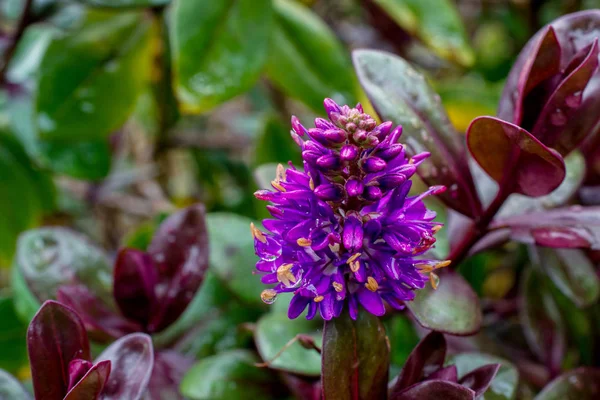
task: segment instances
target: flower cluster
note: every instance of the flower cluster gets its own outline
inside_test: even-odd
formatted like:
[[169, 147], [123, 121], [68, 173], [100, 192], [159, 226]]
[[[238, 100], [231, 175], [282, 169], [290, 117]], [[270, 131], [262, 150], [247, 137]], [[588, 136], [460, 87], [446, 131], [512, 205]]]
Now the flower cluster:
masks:
[[292, 118], [292, 137], [301, 148], [304, 161], [304, 171], [279, 165], [272, 185], [275, 191], [261, 190], [254, 195], [259, 199], [271, 202], [267, 207], [273, 218], [263, 221], [266, 233], [252, 225], [256, 253], [260, 258], [255, 268], [263, 274], [262, 283], [276, 285], [262, 292], [262, 301], [272, 303], [280, 292], [294, 292], [288, 314], [290, 318], [296, 318], [308, 307], [307, 319], [312, 319], [318, 311], [325, 320], [339, 316], [347, 300], [351, 318], [356, 318], [359, 304], [374, 315], [385, 314], [384, 300], [392, 307], [401, 309], [404, 302], [414, 299], [414, 290], [423, 288], [429, 278], [433, 287], [437, 287], [437, 277], [433, 271], [450, 263], [423, 258], [423, 254], [435, 243], [434, 234], [442, 227], [434, 221], [435, 213], [426, 208], [421, 199], [428, 195], [440, 193], [446, 189], [436, 185], [418, 196], [410, 197], [411, 177], [428, 153], [420, 154], [408, 159], [403, 144], [397, 143], [403, 128], [392, 129], [391, 121], [379, 124], [358, 105], [354, 108], [339, 105], [327, 98], [324, 105], [330, 120], [316, 118], [314, 127], [307, 130], [296, 117]]

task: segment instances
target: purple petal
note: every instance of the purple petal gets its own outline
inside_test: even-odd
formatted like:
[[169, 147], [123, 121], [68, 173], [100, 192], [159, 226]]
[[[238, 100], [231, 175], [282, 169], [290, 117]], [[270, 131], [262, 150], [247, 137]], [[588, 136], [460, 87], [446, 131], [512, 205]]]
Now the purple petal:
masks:
[[362, 248], [363, 242], [364, 233], [362, 228], [362, 224], [355, 216], [350, 216], [345, 220], [343, 234], [343, 243], [345, 248], [349, 251], [353, 252], [358, 250]]
[[307, 305], [311, 302], [311, 298], [297, 294], [293, 296], [293, 297], [290, 303], [288, 311], [288, 317], [291, 319], [295, 319], [306, 309]]
[[358, 289], [357, 296], [358, 300], [365, 309], [372, 314], [377, 316], [381, 316], [385, 314], [385, 307], [380, 295], [365, 288]]

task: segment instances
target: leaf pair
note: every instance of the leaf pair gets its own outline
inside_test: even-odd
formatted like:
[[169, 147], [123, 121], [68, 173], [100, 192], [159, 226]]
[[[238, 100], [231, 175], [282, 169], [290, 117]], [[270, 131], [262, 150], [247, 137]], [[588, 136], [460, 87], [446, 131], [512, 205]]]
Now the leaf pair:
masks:
[[[140, 399], [144, 393], [152, 372], [154, 355], [151, 339], [148, 335], [139, 333], [128, 335], [116, 341], [102, 352], [94, 364], [91, 361], [89, 341], [81, 319], [73, 310], [52, 300], [45, 302], [30, 323], [27, 335], [27, 342], [35, 399], [46, 400], [95, 400]], [[15, 400], [25, 400], [30, 397], [14, 380], [2, 373], [0, 377], [0, 395], [9, 394]]]
[[444, 367], [446, 356], [446, 342], [444, 337], [441, 333], [433, 331], [424, 338], [411, 353], [390, 391], [390, 400], [408, 400], [430, 398], [465, 400], [478, 398], [484, 394], [492, 382], [500, 367], [500, 364], [488, 364], [475, 369], [459, 378], [457, 368], [454, 364]]
[[80, 284], [63, 286], [58, 291], [59, 300], [76, 309], [83, 319], [88, 330], [102, 336], [118, 337], [131, 331], [160, 332], [170, 325], [182, 314], [202, 283], [208, 264], [208, 240], [204, 218], [205, 214], [203, 205], [195, 205], [172, 215], [162, 223], [152, 239], [147, 252], [131, 249], [122, 249], [117, 258], [114, 273], [113, 296], [121, 314], [115, 311], [101, 298], [96, 296], [85, 286]]

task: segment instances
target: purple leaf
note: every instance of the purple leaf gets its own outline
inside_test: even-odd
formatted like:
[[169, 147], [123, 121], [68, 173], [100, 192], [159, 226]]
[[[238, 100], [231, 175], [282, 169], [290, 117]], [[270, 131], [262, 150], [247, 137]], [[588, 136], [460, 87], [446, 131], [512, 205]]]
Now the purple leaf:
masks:
[[95, 296], [86, 286], [80, 285], [72, 285], [68, 286], [63, 286], [58, 290], [57, 297], [59, 301], [75, 310], [81, 318], [90, 337], [94, 340], [100, 342], [107, 342], [114, 338], [118, 338], [126, 334], [142, 330], [142, 326], [127, 320], [112, 309], [101, 299]]
[[154, 313], [157, 305], [155, 290], [155, 286], [157, 282], [157, 271], [151, 256], [147, 253], [134, 249], [124, 249], [119, 252], [115, 263], [113, 292], [116, 302], [124, 316], [132, 320], [139, 322], [142, 326], [146, 326]]
[[361, 309], [356, 321], [352, 320], [346, 312], [339, 317], [325, 322], [323, 337], [322, 373], [323, 400], [358, 400], [381, 399], [386, 398], [389, 363], [389, 348], [385, 333], [385, 329], [377, 317]]
[[499, 219], [493, 222], [491, 229], [510, 228], [512, 240], [549, 247], [570, 248], [583, 248], [600, 249], [600, 207], [589, 207], [574, 206], [541, 212], [536, 212]]
[[306, 400], [322, 400], [322, 394], [321, 383], [319, 379], [309, 378], [289, 373], [283, 373], [282, 376], [285, 384], [296, 398]]
[[461, 137], [452, 126], [441, 104], [439, 96], [429, 87], [423, 76], [416, 71], [403, 59], [388, 53], [372, 50], [358, 50], [353, 52], [354, 66], [362, 86], [382, 120], [389, 120], [402, 126], [407, 149], [411, 155], [427, 151], [431, 154], [430, 159], [419, 166], [418, 173], [429, 186], [444, 185], [450, 189], [439, 196], [448, 206], [470, 217], [480, 215], [482, 207], [477, 196], [471, 173], [468, 168], [465, 148]]
[[565, 178], [566, 172], [564, 161], [561, 156], [554, 151], [545, 146], [528, 132], [518, 126], [493, 117], [480, 117], [473, 120], [467, 132], [467, 142], [470, 152], [482, 168], [497, 182], [502, 186], [514, 185], [511, 191], [534, 197], [545, 195], [557, 188]]
[[418, 345], [414, 348], [405, 363], [391, 392], [399, 392], [412, 385], [420, 381], [426, 376], [443, 367], [446, 353], [446, 342], [443, 334], [435, 331], [432, 331], [420, 341]]
[[64, 398], [64, 400], [97, 400], [108, 379], [111, 371], [111, 365], [110, 361], [101, 361], [94, 365], [68, 393]]
[[208, 240], [205, 222], [205, 209], [203, 205], [195, 205], [172, 215], [163, 222], [154, 237], [147, 251], [153, 256], [158, 271], [157, 286], [161, 289], [156, 291], [158, 308], [148, 326], [149, 332], [157, 332], [163, 329], [176, 320], [183, 312], [202, 283], [208, 264]]
[[184, 398], [179, 390], [179, 386], [185, 374], [193, 364], [193, 359], [182, 355], [175, 351], [167, 350], [163, 350], [155, 353], [154, 365], [151, 376], [144, 399], [145, 400], [162, 400], [166, 399], [173, 400], [183, 400]]
[[560, 71], [560, 64], [561, 50], [554, 29], [550, 27], [539, 32], [522, 50], [507, 79], [499, 106], [498, 117], [514, 124], [521, 125], [524, 118], [524, 102], [527, 95], [537, 86]]
[[471, 400], [475, 399], [475, 392], [468, 388], [464, 387], [457, 383], [450, 382], [439, 380], [430, 380], [428, 381], [420, 382], [406, 389], [400, 393], [391, 393], [388, 400], [438, 400], [442, 399], [447, 400]]
[[140, 399], [147, 387], [152, 372], [154, 361], [154, 353], [151, 339], [148, 335], [141, 333], [134, 333], [118, 339], [100, 354], [96, 361], [109, 360], [112, 366], [112, 371], [100, 398], [102, 400], [117, 400], [121, 399], [136, 400]]
[[93, 363], [89, 361], [80, 359], [73, 359], [69, 364], [69, 381], [68, 390], [74, 387], [85, 375], [93, 366]]
[[71, 309], [57, 302], [49, 300], [44, 303], [29, 325], [27, 336], [27, 343], [35, 398], [47, 400], [62, 400], [67, 392], [69, 381], [69, 363], [74, 359], [90, 360], [90, 352], [88, 338], [82, 322], [76, 313]]
[[484, 394], [490, 385], [497, 373], [500, 368], [501, 364], [490, 364], [478, 368], [472, 371], [461, 378], [459, 382], [462, 385], [471, 389], [475, 392], [476, 398]]
[[427, 380], [441, 380], [453, 382], [458, 382], [457, 369], [455, 365], [449, 365], [449, 366], [441, 368], [430, 374], [427, 378]]
[[600, 396], [600, 368], [593, 368], [583, 367], [568, 372], [558, 377], [548, 384], [537, 396], [534, 400], [555, 400], [574, 399], [587, 400], [598, 399]]

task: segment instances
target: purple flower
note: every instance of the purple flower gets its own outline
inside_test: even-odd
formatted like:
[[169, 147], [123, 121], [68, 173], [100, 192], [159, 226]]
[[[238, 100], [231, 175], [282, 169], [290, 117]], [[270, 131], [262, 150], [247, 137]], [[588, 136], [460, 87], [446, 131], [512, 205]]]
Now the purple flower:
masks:
[[426, 196], [443, 192], [445, 188], [441, 186], [432, 187], [423, 194], [412, 197], [408, 196], [416, 166], [427, 157], [426, 153], [408, 159], [402, 145], [397, 143], [402, 131], [401, 126], [392, 130], [392, 124], [388, 122], [379, 125], [358, 105], [354, 108], [338, 105], [330, 99], [325, 99], [325, 107], [330, 120], [316, 119], [315, 128], [307, 129], [293, 116], [291, 137], [301, 146], [304, 162], [304, 171], [279, 165], [272, 185], [275, 191], [261, 190], [254, 195], [259, 199], [271, 202], [267, 207], [273, 218], [262, 221], [267, 233], [251, 225], [256, 252], [260, 259], [256, 265], [264, 284], [275, 286], [262, 292], [262, 300], [270, 305], [281, 292], [293, 292], [293, 296], [288, 313], [289, 318], [296, 318], [308, 307], [307, 319], [312, 319], [318, 311], [326, 321], [339, 316], [347, 301], [351, 318], [356, 318], [359, 304], [374, 315], [385, 314], [384, 301], [394, 308], [403, 309], [403, 302], [413, 300], [416, 290], [424, 287], [429, 278], [436, 287], [438, 279], [433, 270], [450, 264], [422, 256], [435, 242], [434, 234], [442, 227], [434, 219], [435, 213], [427, 209], [421, 200]]

